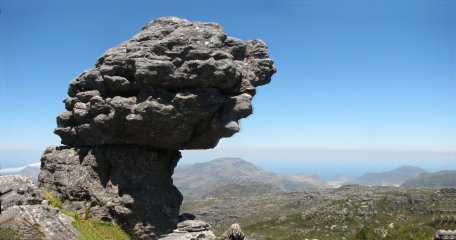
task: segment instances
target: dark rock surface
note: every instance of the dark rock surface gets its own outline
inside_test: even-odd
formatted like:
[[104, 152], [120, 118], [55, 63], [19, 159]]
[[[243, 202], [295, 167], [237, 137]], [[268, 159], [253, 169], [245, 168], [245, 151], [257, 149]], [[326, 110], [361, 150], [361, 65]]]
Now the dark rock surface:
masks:
[[116, 220], [120, 224], [130, 229], [138, 230], [142, 234], [156, 232], [160, 233], [172, 231], [178, 220], [179, 208], [183, 198], [172, 182], [171, 176], [181, 154], [177, 151], [165, 151], [151, 150], [145, 147], [129, 146], [106, 146], [104, 147], [49, 147], [45, 152], [42, 158], [42, 170], [39, 177], [42, 187], [57, 192], [65, 201], [65, 208], [78, 211], [90, 210], [90, 214], [104, 220]]
[[143, 27], [142, 31], [127, 41], [105, 52], [96, 63], [95, 67], [86, 71], [70, 82], [68, 93], [69, 97], [64, 101], [66, 110], [57, 117], [58, 126], [54, 132], [62, 138], [62, 144], [74, 146], [97, 146], [111, 144], [133, 144], [162, 149], [205, 149], [215, 147], [221, 137], [229, 137], [239, 131], [238, 120], [252, 114], [251, 100], [255, 93], [255, 87], [269, 83], [275, 70], [273, 62], [268, 55], [267, 45], [259, 40], [245, 42], [238, 39], [227, 37], [219, 24], [194, 22], [172, 17], [156, 19]]
[[184, 213], [180, 215], [179, 216], [179, 222], [182, 222], [188, 220], [193, 220], [197, 217], [193, 214], [189, 213]]
[[79, 234], [72, 225], [73, 220], [69, 217], [61, 213], [57, 209], [50, 207], [48, 202], [44, 199], [43, 195], [33, 184], [30, 180], [22, 176], [0, 176], [0, 200], [1, 204], [0, 225], [0, 229], [12, 229], [16, 231], [20, 234], [21, 239], [79, 239]]
[[146, 24], [140, 32], [125, 42], [105, 52], [93, 67], [71, 81], [68, 92], [69, 97], [64, 100], [66, 110], [57, 117], [57, 127], [54, 132], [61, 137], [64, 147], [49, 147], [43, 155], [39, 180], [43, 187], [53, 191], [65, 200], [65, 208], [82, 211], [89, 208], [92, 215], [101, 219], [116, 221], [128, 231], [136, 233], [140, 238], [153, 238], [170, 232], [177, 226], [182, 196], [173, 183], [171, 178], [182, 149], [205, 149], [215, 147], [221, 138], [230, 136], [239, 131], [238, 120], [252, 114], [251, 101], [256, 92], [255, 87], [269, 83], [276, 69], [268, 54], [267, 46], [260, 40], [244, 41], [226, 36], [221, 26], [214, 23], [193, 22], [173, 17], [164, 17]]

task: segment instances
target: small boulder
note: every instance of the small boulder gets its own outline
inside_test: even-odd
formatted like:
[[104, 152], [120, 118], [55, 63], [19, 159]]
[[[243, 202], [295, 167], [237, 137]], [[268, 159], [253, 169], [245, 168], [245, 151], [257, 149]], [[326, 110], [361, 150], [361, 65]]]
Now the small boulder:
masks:
[[232, 224], [222, 235], [220, 239], [221, 240], [242, 240], [246, 239], [245, 234], [243, 233], [239, 224], [235, 223], [236, 224]]

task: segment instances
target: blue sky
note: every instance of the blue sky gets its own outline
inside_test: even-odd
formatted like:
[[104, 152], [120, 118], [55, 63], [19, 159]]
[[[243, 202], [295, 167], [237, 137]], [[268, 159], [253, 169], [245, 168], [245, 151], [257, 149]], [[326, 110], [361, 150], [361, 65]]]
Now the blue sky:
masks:
[[[4, 168], [39, 161], [40, 155], [47, 145], [59, 145], [59, 139], [53, 132], [56, 114], [64, 110], [63, 102], [69, 81], [86, 69], [90, 68], [104, 51], [126, 40], [139, 31], [144, 24], [158, 17], [171, 15], [199, 21], [214, 21], [224, 26], [228, 35], [247, 40], [259, 38], [267, 42], [278, 69], [271, 84], [259, 88], [254, 101], [254, 114], [241, 122], [241, 132], [229, 139], [222, 140], [216, 150], [184, 152], [183, 164], [225, 156], [242, 156], [269, 169], [281, 169], [285, 172], [300, 171], [315, 171], [310, 166], [330, 167], [349, 166], [366, 169], [396, 166], [415, 163], [433, 170], [456, 168], [456, 1], [448, 0], [372, 1], [368, 0], [350, 1], [323, 0], [241, 1], [192, 0], [176, 1], [0, 0], [0, 163]], [[265, 156], [260, 153], [265, 151], [275, 152]]]

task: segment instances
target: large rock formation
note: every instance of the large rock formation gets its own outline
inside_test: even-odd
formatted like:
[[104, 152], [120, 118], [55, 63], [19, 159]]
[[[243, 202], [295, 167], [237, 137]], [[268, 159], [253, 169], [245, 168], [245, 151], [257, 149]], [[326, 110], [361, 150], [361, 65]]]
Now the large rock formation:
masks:
[[269, 82], [275, 70], [273, 62], [269, 57], [266, 45], [261, 40], [254, 40], [246, 43], [238, 39], [227, 37], [221, 26], [214, 23], [206, 23], [192, 22], [176, 18], [161, 18], [147, 24], [142, 31], [129, 40], [103, 54], [94, 67], [70, 82], [68, 97], [65, 101], [66, 110], [57, 117], [58, 128], [54, 132], [61, 137], [63, 144], [71, 146], [100, 146], [112, 144], [140, 145], [160, 149], [203, 149], [215, 147], [220, 138], [230, 136], [239, 131], [238, 120], [252, 114], [251, 100], [255, 93], [255, 87]]
[[66, 201], [65, 207], [75, 210], [90, 209], [92, 214], [102, 219], [115, 220], [127, 229], [147, 238], [170, 232], [176, 227], [182, 196], [173, 185], [171, 176], [179, 158], [181, 149], [206, 149], [215, 147], [221, 138], [230, 136], [239, 131], [238, 120], [252, 114], [251, 100], [255, 93], [255, 87], [269, 83], [275, 71], [273, 61], [269, 58], [267, 47], [261, 40], [244, 41], [226, 36], [221, 26], [214, 23], [193, 22], [173, 17], [168, 17], [155, 20], [145, 25], [141, 31], [129, 40], [109, 50], [100, 57], [95, 66], [71, 81], [68, 92], [69, 97], [64, 100], [66, 110], [57, 117], [57, 126], [55, 133], [60, 136], [65, 146], [48, 148], [43, 155], [39, 180], [43, 187], [55, 191]]

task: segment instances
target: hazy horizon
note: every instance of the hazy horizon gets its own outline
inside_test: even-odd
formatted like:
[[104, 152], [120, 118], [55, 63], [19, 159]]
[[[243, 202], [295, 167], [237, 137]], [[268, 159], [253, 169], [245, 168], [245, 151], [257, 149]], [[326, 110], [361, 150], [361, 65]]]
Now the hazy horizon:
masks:
[[[388, 171], [406, 165], [419, 167], [429, 172], [434, 172], [442, 170], [456, 170], [456, 152], [406, 151], [352, 150], [293, 149], [229, 149], [218, 148], [210, 150], [192, 150], [182, 151], [183, 156], [177, 165], [193, 164], [199, 162], [205, 162], [220, 158], [230, 157], [239, 158], [253, 163], [261, 167], [266, 170], [280, 173], [288, 175], [293, 175], [299, 173], [314, 173], [323, 179], [328, 180], [332, 177], [339, 174], [349, 177], [350, 179], [354, 179], [368, 172], [377, 172]], [[20, 167], [30, 164], [39, 162], [39, 157], [42, 151], [35, 151], [23, 156], [25, 160], [19, 159], [15, 159], [15, 161], [0, 161], [0, 169]], [[14, 154], [11, 156], [18, 156], [18, 154]]]

